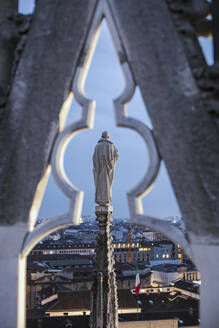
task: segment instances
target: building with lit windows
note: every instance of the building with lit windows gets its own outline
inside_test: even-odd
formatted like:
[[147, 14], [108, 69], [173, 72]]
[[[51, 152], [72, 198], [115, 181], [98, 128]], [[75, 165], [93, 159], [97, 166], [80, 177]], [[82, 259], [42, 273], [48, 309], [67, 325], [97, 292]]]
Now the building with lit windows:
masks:
[[[151, 261], [158, 261], [179, 260], [180, 263], [182, 263], [185, 256], [180, 246], [181, 245], [176, 245], [172, 242], [168, 240], [163, 240], [154, 242], [147, 241], [137, 242], [115, 242], [113, 243], [115, 262], [118, 263], [144, 262], [148, 263]], [[40, 255], [58, 255], [56, 256], [68, 255], [95, 256], [95, 243], [66, 243], [68, 242], [61, 243], [57, 243], [46, 242], [37, 245], [30, 253], [30, 257], [36, 257]]]

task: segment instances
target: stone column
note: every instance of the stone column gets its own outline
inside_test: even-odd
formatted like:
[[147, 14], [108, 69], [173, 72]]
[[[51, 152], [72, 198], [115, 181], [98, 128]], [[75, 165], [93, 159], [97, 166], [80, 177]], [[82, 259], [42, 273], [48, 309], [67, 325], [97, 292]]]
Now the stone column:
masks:
[[90, 328], [118, 328], [118, 306], [117, 295], [116, 276], [114, 270], [114, 259], [113, 254], [112, 239], [110, 231], [110, 223], [113, 211], [112, 206], [96, 206], [96, 215], [99, 226], [99, 233], [97, 239], [96, 254], [96, 258], [94, 267], [94, 271], [93, 286], [91, 294], [91, 305]]
[[26, 316], [25, 309], [26, 311], [26, 258], [20, 254], [20, 249], [22, 248], [23, 242], [27, 233], [27, 227], [23, 224], [14, 224], [16, 225], [0, 226], [0, 300], [0, 313], [1, 321], [0, 326], [6, 328], [25, 328]]

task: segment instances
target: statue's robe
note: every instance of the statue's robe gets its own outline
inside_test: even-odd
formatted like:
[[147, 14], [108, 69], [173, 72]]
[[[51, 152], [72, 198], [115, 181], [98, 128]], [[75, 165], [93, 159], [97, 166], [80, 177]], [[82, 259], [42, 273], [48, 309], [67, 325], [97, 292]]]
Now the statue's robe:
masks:
[[104, 138], [103, 138], [98, 141], [98, 143], [95, 148], [93, 158], [93, 168], [94, 178], [96, 189], [95, 198], [95, 202], [99, 204], [105, 205], [109, 204], [112, 200], [112, 184], [114, 177], [114, 170], [118, 156], [118, 151], [112, 142]]

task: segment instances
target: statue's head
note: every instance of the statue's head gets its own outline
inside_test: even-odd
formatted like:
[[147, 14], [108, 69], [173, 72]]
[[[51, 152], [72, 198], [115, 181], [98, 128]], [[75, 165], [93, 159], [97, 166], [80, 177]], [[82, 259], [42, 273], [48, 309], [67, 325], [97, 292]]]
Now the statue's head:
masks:
[[110, 135], [109, 136], [109, 132], [105, 131], [103, 132], [102, 133], [102, 138], [107, 139], [109, 139]]

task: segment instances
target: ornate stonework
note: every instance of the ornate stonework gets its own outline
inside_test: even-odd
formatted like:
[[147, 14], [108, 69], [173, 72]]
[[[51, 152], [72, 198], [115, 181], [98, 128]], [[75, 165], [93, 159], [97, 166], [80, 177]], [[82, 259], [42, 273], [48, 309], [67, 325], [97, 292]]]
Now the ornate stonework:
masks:
[[97, 239], [96, 253], [96, 257], [94, 269], [94, 276], [92, 293], [91, 300], [91, 308], [90, 327], [93, 328], [118, 328], [118, 306], [117, 295], [116, 278], [114, 270], [114, 261], [112, 243], [112, 239], [110, 231], [110, 223], [113, 211], [113, 208], [110, 206], [96, 206], [96, 212], [97, 220], [99, 224], [99, 233]]
[[[166, 0], [170, 12], [174, 23], [181, 39], [194, 77], [201, 94], [201, 98], [205, 107], [215, 121], [219, 128], [219, 93], [218, 89], [219, 73], [219, 66], [217, 58], [217, 53], [216, 45], [214, 50], [215, 58], [215, 64], [208, 66], [205, 59], [200, 45], [198, 39], [199, 36], [211, 37], [214, 32], [214, 25], [212, 20], [207, 18], [211, 14], [215, 14], [212, 5], [208, 2], [203, 0], [199, 1], [194, 0], [190, 0], [186, 2], [182, 1]], [[213, 35], [215, 40], [216, 36], [217, 35]]]

